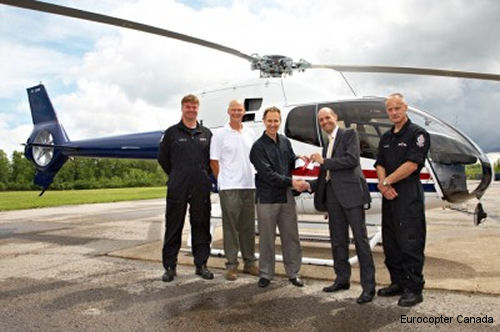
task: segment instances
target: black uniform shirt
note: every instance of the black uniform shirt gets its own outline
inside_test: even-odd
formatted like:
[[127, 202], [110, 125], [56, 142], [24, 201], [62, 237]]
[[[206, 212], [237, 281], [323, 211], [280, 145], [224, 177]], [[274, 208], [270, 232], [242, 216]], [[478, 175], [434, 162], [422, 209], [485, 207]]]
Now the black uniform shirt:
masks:
[[276, 142], [264, 133], [253, 145], [250, 154], [250, 159], [257, 172], [255, 180], [256, 184], [256, 198], [258, 203], [287, 203], [287, 188], [292, 187], [292, 171], [294, 167], [296, 158], [290, 142], [285, 136], [278, 134]]
[[417, 170], [411, 174], [408, 178], [413, 179], [419, 179], [419, 174], [425, 163], [425, 159], [430, 146], [430, 137], [426, 130], [419, 126], [413, 123], [408, 119], [401, 129], [398, 133], [394, 133], [394, 126], [388, 131], [382, 135], [379, 145], [377, 159], [374, 166], [380, 165], [385, 168], [387, 176], [391, 174], [400, 166], [407, 161], [415, 162], [418, 166]]
[[197, 123], [196, 128], [192, 129], [186, 127], [181, 120], [179, 123], [168, 128], [165, 132], [161, 141], [159, 149], [158, 161], [169, 178], [168, 183], [169, 191], [185, 184], [191, 184], [210, 185], [210, 181], [208, 175], [210, 171], [209, 160], [210, 143], [212, 135], [211, 131], [207, 128]]

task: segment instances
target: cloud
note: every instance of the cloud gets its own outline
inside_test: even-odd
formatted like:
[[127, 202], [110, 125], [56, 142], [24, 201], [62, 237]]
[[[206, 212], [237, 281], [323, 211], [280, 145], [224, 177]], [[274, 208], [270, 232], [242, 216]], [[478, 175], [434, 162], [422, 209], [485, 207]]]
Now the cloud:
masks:
[[0, 114], [0, 141], [3, 142], [0, 148], [5, 152], [6, 152], [9, 158], [11, 157], [13, 151], [21, 151], [25, 148], [20, 144], [25, 143], [32, 129], [32, 125], [21, 125], [14, 128], [8, 128], [8, 120], [5, 115]]
[[[226, 1], [212, 0], [180, 3], [172, 0], [139, 0], [135, 1], [84, 1], [77, 4], [81, 8], [113, 15], [194, 36], [231, 47], [248, 54], [281, 54], [316, 63], [367, 64], [436, 67], [475, 71], [500, 72], [500, 44], [494, 31], [499, 31], [500, 2], [494, 1], [370, 1], [355, 0], [306, 2], [297, 0], [257, 1], [244, 0]], [[0, 87], [0, 114], [10, 112], [2, 106], [2, 100], [8, 100], [11, 105], [26, 105], [25, 88], [43, 79], [71, 139], [85, 138], [164, 128], [179, 119], [179, 100], [183, 94], [199, 91], [222, 82], [235, 81], [258, 77], [258, 73], [249, 71], [249, 63], [244, 60], [206, 48], [148, 34], [39, 13], [31, 13], [2, 6], [0, 24], [2, 52], [0, 59], [4, 65], [1, 70], [3, 80]], [[456, 79], [376, 74], [345, 74], [359, 95], [383, 95], [396, 91], [403, 91], [412, 105], [432, 113], [457, 126], [487, 151], [500, 150], [496, 125], [500, 120], [498, 115], [499, 83]], [[313, 86], [332, 91], [332, 99], [346, 94], [346, 86], [333, 71], [310, 71], [305, 74], [295, 74], [293, 78], [306, 80]], [[16, 126], [28, 126], [30, 119], [26, 116], [26, 122], [4, 119], [2, 130], [5, 135], [1, 148], [12, 145], [11, 133], [23, 131]], [[73, 1], [58, 1], [58, 3], [75, 6]]]

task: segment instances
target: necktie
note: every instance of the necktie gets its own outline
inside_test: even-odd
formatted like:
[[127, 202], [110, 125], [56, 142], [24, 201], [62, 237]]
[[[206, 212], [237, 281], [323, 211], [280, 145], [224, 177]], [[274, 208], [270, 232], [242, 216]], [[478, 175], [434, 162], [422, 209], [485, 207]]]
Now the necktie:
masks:
[[[334, 137], [330, 135], [328, 136], [329, 140], [329, 143], [327, 148], [326, 157], [327, 159], [332, 157], [334, 142]], [[326, 173], [326, 181], [328, 181], [331, 179], [330, 174], [330, 170], [327, 170]]]

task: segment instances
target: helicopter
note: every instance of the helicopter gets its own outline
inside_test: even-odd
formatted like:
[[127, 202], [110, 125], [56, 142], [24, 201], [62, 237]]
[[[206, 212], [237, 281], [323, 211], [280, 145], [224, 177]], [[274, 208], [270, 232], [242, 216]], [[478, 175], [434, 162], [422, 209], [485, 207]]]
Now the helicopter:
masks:
[[[38, 1], [25, 0], [17, 1], [0, 0], [3, 4], [106, 24], [171, 38], [209, 48], [235, 56], [249, 62], [251, 69], [260, 71], [259, 78], [241, 82], [224, 84], [201, 91], [197, 94], [203, 106], [207, 111], [200, 115], [200, 121], [212, 130], [222, 127], [227, 120], [224, 112], [209, 111], [225, 109], [229, 100], [238, 99], [244, 102], [246, 112], [243, 122], [257, 132], [263, 131], [262, 113], [267, 106], [276, 105], [282, 110], [283, 122], [282, 133], [290, 139], [297, 155], [309, 155], [315, 152], [320, 152], [325, 143], [317, 118], [318, 109], [326, 106], [337, 110], [339, 127], [348, 127], [356, 130], [360, 139], [361, 167], [368, 182], [372, 198], [371, 208], [367, 212], [367, 221], [379, 224], [382, 198], [376, 187], [378, 180], [373, 165], [381, 135], [392, 126], [385, 113], [385, 97], [374, 97], [332, 96], [332, 92], [325, 92], [312, 89], [302, 82], [291, 79], [293, 73], [316, 69], [334, 70], [342, 76], [344, 72], [384, 73], [426, 75], [500, 81], [500, 75], [495, 74], [428, 68], [381, 66], [313, 64], [303, 60], [295, 61], [289, 57], [280, 55], [249, 55], [229, 47], [180, 33], [114, 17]], [[163, 132], [159, 131], [73, 141], [69, 137], [60, 122], [44, 86], [40, 84], [27, 89], [34, 127], [25, 145], [25, 155], [36, 167], [35, 183], [43, 188], [41, 194], [48, 189], [58, 171], [70, 157], [127, 158], [156, 159], [159, 145]], [[425, 128], [431, 136], [431, 147], [425, 166], [419, 175], [425, 190], [426, 208], [440, 207], [445, 203], [459, 203], [474, 199], [481, 200], [492, 180], [492, 167], [484, 152], [470, 139], [456, 128], [428, 113], [410, 106], [407, 114], [412, 121]], [[305, 193], [297, 196], [297, 212], [303, 214], [317, 214], [313, 204], [313, 196]], [[312, 179], [319, 175], [319, 166], [313, 164], [298, 165], [293, 174], [295, 178]], [[465, 170], [472, 165], [479, 165], [483, 173], [475, 186], [467, 182]], [[480, 201], [476, 206], [474, 217], [475, 224], [481, 223], [486, 216]], [[372, 243], [380, 240], [374, 235]]]

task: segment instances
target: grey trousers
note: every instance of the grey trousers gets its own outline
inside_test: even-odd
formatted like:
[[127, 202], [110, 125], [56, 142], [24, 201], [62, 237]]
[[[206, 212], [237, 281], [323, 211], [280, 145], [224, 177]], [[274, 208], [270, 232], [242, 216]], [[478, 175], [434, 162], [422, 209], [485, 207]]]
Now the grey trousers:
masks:
[[228, 269], [238, 268], [238, 251], [241, 251], [245, 267], [254, 265], [256, 261], [255, 252], [255, 189], [229, 189], [229, 190], [220, 190], [219, 195], [222, 212], [223, 234], [223, 242], [225, 255], [227, 260], [226, 265]]
[[375, 269], [371, 251], [368, 240], [365, 219], [365, 212], [361, 206], [350, 208], [344, 208], [338, 201], [332, 188], [328, 184], [327, 195], [327, 205], [329, 217], [329, 225], [332, 253], [334, 260], [334, 270], [336, 274], [336, 282], [343, 283], [349, 283], [351, 274], [351, 266], [349, 262], [349, 238], [348, 227], [350, 226], [353, 234], [356, 252], [359, 261], [361, 285], [364, 291], [370, 292], [375, 290]]
[[297, 219], [296, 206], [291, 190], [287, 191], [287, 203], [267, 204], [257, 202], [258, 229], [260, 238], [259, 243], [260, 252], [259, 263], [260, 277], [272, 280], [275, 272], [275, 249], [276, 227], [277, 225], [279, 230], [283, 256], [283, 261], [288, 278], [298, 278], [301, 265], [302, 251], [299, 240]]

